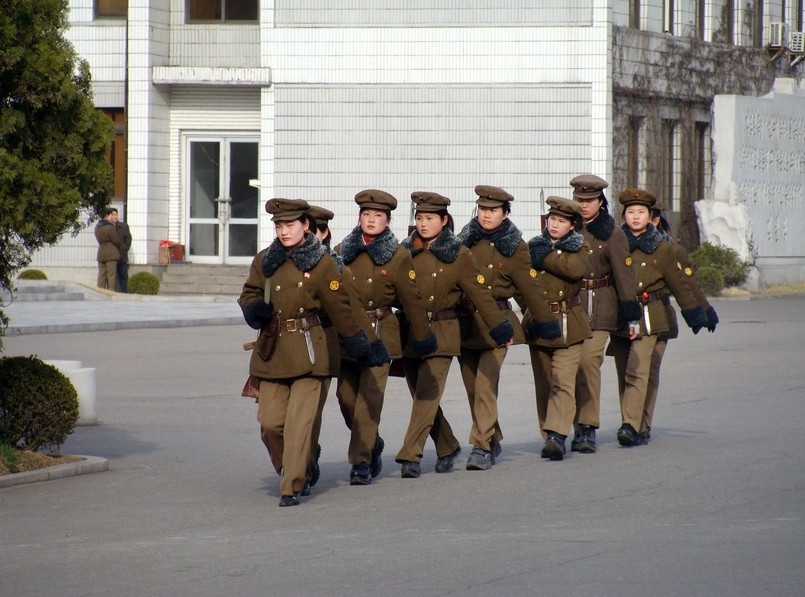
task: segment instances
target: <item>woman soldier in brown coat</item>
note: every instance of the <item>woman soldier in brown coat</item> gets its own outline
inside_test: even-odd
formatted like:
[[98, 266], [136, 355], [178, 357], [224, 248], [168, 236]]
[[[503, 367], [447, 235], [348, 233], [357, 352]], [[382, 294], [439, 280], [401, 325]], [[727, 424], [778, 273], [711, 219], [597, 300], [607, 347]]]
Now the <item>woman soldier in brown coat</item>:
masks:
[[650, 210], [656, 202], [654, 195], [648, 191], [640, 189], [626, 189], [618, 196], [623, 209], [624, 228], [631, 249], [628, 263], [635, 273], [636, 283], [635, 293], [642, 307], [642, 319], [624, 327], [612, 335], [611, 345], [618, 373], [622, 419], [623, 423], [616, 436], [622, 446], [628, 447], [647, 443], [648, 437], [642, 441], [638, 434], [644, 421], [652, 356], [659, 336], [668, 333], [671, 329], [666, 304], [671, 295], [675, 297], [686, 322], [696, 333], [703, 327], [708, 327], [708, 320], [704, 309], [690, 290], [688, 279], [693, 275], [690, 268], [683, 269], [673, 246], [650, 222]]
[[[327, 249], [329, 254], [335, 261], [340, 273], [340, 281], [344, 290], [347, 294], [354, 319], [370, 338], [375, 338], [372, 325], [360, 303], [350, 269], [344, 265], [342, 257], [330, 248], [331, 242], [331, 232], [329, 228], [329, 222], [334, 216], [333, 212], [325, 208], [313, 205], [308, 211], [315, 223], [315, 235]], [[322, 415], [331, 383], [331, 377], [339, 377], [341, 358], [340, 340], [337, 333], [328, 317], [324, 314], [322, 324], [327, 337], [331, 376], [325, 379], [322, 384], [319, 405], [313, 427], [311, 441], [311, 456], [309, 480], [309, 486], [303, 489], [302, 496], [309, 492], [309, 488], [316, 484], [320, 475], [320, 470], [318, 462], [321, 452], [321, 447], [319, 443]], [[391, 361], [386, 352], [382, 360], [382, 364]]]
[[[644, 408], [642, 421], [638, 433], [639, 445], [646, 445], [650, 439], [650, 431], [659, 388], [661, 363], [667, 346], [667, 341], [678, 337], [679, 330], [676, 313], [669, 299], [663, 299], [669, 322], [669, 332], [659, 335], [652, 354], [646, 401]], [[708, 322], [707, 328], [709, 332], [714, 332], [719, 321], [716, 311], [709, 303], [697, 280], [685, 248], [671, 237], [668, 223], [662, 215], [663, 209], [659, 204], [654, 204], [651, 215], [651, 222], [662, 235], [664, 239], [672, 243], [678, 261], [681, 265], [685, 273], [691, 272], [686, 279], [689, 287], [699, 303], [705, 310]], [[616, 366], [620, 365], [621, 369], [625, 369], [625, 363], [616, 363]], [[619, 384], [623, 383], [621, 376], [619, 376]], [[624, 388], [618, 387], [621, 392]]]
[[[582, 278], [587, 270], [589, 246], [581, 234], [575, 231], [581, 225], [579, 204], [566, 198], [548, 197], [549, 212], [547, 225], [543, 233], [528, 241], [532, 267], [541, 273], [537, 276], [544, 290], [543, 294], [562, 330], [561, 337], [552, 340], [529, 337], [529, 348], [535, 384], [538, 420], [545, 442], [540, 456], [552, 460], [563, 460], [565, 453], [565, 439], [573, 423], [576, 407], [574, 394], [578, 367], [583, 343], [592, 334], [579, 295]], [[523, 328], [529, 331], [534, 316], [528, 310], [523, 317]]]
[[446, 209], [451, 200], [436, 193], [416, 192], [411, 195], [416, 207], [416, 229], [402, 244], [412, 255], [417, 285], [427, 304], [428, 319], [438, 342], [438, 350], [423, 360], [410, 343], [405, 347], [403, 363], [407, 383], [413, 399], [411, 419], [401, 448], [395, 459], [401, 464], [401, 477], [416, 478], [420, 476], [420, 462], [428, 435], [434, 439], [437, 452], [436, 473], [449, 472], [460, 450], [460, 446], [442, 413], [439, 404], [453, 357], [460, 354], [461, 340], [456, 308], [463, 293], [473, 303], [488, 332], [489, 342], [494, 346], [503, 346], [513, 338], [513, 326], [493, 299], [469, 249], [462, 245], [448, 227], [449, 215]]
[[262, 329], [250, 360], [250, 375], [260, 379], [257, 418], [261, 428], [261, 436], [277, 473], [282, 475], [280, 506], [296, 506], [305, 484], [310, 455], [311, 428], [317, 411], [322, 381], [331, 375], [327, 339], [321, 324], [322, 310], [326, 313], [340, 335], [345, 349], [354, 357], [372, 366], [387, 356], [377, 340], [371, 346], [367, 335], [353, 319], [348, 297], [342, 286], [335, 261], [328, 256], [327, 251], [310, 231], [309, 205], [303, 200], [271, 199], [265, 209], [272, 214], [277, 237], [269, 247], [256, 255], [238, 301], [246, 321], [253, 329]]
[[569, 183], [574, 189], [573, 198], [579, 205], [583, 225], [580, 232], [590, 246], [587, 270], [582, 281], [580, 296], [583, 307], [587, 314], [592, 334], [583, 344], [576, 384], [576, 416], [574, 422], [575, 435], [571, 443], [571, 451], [593, 454], [596, 450], [596, 430], [600, 424], [601, 367], [610, 333], [618, 329], [620, 323], [640, 319], [640, 306], [634, 296], [634, 274], [626, 262], [629, 252], [626, 236], [609, 213], [607, 200], [604, 191], [609, 183], [591, 173], [574, 177]]
[[[402, 358], [399, 320], [392, 314], [391, 307], [398, 305], [408, 313], [416, 353], [421, 356], [436, 351], [436, 338], [430, 331], [426, 315], [426, 306], [416, 287], [410, 253], [402, 248], [388, 226], [397, 202], [393, 196], [381, 190], [370, 189], [359, 192], [354, 199], [360, 207], [359, 225], [347, 235], [336, 249], [350, 269], [357, 290], [358, 302], [365, 311], [392, 358]], [[343, 359], [337, 385], [337, 396], [344, 419], [351, 432], [348, 456], [351, 465], [350, 480], [351, 485], [366, 485], [380, 473], [382, 465], [381, 454], [385, 445], [378, 432], [386, 385], [389, 373], [389, 365], [367, 368], [349, 359]]]
[[[554, 319], [540, 286], [532, 272], [528, 248], [520, 231], [509, 218], [513, 196], [501, 188], [479, 184], [474, 190], [477, 196], [477, 215], [456, 235], [459, 242], [470, 249], [485, 279], [485, 283], [502, 314], [508, 319], [514, 330], [513, 344], [522, 344], [525, 340], [520, 322], [512, 309], [511, 299], [516, 293], [536, 317], [539, 329], [533, 331], [534, 335], [547, 338], [557, 338], [561, 333], [560, 327]], [[507, 346], [499, 346], [489, 337], [489, 329], [469, 299], [462, 300], [461, 315], [468, 318], [467, 332], [462, 334], [459, 362], [473, 420], [470, 437], [473, 448], [466, 464], [467, 470], [487, 470], [493, 465], [501, 450], [502, 433], [498, 421], [497, 399], [501, 369], [508, 350]]]

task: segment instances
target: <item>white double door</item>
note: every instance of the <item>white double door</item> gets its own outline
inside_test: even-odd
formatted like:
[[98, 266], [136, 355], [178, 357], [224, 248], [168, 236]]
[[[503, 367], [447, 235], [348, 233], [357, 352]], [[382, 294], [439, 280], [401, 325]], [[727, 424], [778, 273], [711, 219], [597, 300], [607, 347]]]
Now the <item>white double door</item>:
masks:
[[258, 189], [249, 185], [249, 180], [258, 178], [259, 145], [256, 137], [188, 137], [186, 141], [187, 170], [186, 185], [188, 211], [186, 220], [187, 230], [186, 258], [195, 263], [222, 264], [248, 264], [257, 251], [258, 233]]

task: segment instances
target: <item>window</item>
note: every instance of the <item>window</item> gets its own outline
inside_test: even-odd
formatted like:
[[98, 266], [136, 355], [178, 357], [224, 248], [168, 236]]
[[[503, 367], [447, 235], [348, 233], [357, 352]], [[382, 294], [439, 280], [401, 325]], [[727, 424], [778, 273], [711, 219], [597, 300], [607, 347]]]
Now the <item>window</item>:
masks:
[[114, 131], [115, 135], [106, 160], [112, 165], [114, 174], [114, 183], [113, 198], [116, 200], [125, 200], [126, 192], [126, 164], [125, 115], [123, 109], [106, 109], [102, 111], [114, 122]]
[[127, 13], [127, 0], [95, 0], [95, 14], [96, 18], [113, 17], [126, 17]]
[[696, 37], [701, 40], [705, 40], [705, 5], [704, 0], [698, 0], [695, 4], [695, 23]]
[[629, 27], [636, 29], [640, 29], [641, 15], [641, 0], [631, 0], [629, 7]]
[[753, 37], [753, 43], [754, 47], [761, 48], [764, 44], [764, 4], [763, 0], [754, 0], [753, 5], [753, 21], [752, 25]]
[[212, 21], [216, 22], [239, 21], [259, 21], [259, 0], [186, 0], [186, 21], [190, 22], [197, 21]]
[[665, 208], [672, 211], [678, 210], [678, 202], [681, 195], [681, 134], [680, 127], [677, 126], [677, 122], [668, 120], [663, 122], [663, 129], [665, 140], [663, 175], [663, 191]]
[[674, 9], [674, 0], [665, 0], [663, 7], [663, 32], [671, 34], [675, 34], [674, 25], [675, 18]]
[[640, 170], [640, 131], [642, 124], [642, 118], [638, 117], [631, 117], [629, 124], [627, 179], [627, 187], [636, 187], [640, 186], [639, 176]]
[[696, 200], [707, 198], [709, 191], [709, 183], [712, 171], [712, 166], [710, 148], [709, 129], [709, 123], [705, 122], [696, 122], [697, 159], [696, 186]]

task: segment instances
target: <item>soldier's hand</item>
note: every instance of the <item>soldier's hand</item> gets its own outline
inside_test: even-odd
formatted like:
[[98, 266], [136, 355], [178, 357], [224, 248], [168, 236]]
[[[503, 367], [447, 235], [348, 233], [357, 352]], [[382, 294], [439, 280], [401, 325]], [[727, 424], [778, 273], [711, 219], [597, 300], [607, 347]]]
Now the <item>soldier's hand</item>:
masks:
[[711, 305], [706, 311], [707, 320], [708, 320], [707, 328], [710, 333], [714, 332], [719, 321], [718, 316], [714, 308]]

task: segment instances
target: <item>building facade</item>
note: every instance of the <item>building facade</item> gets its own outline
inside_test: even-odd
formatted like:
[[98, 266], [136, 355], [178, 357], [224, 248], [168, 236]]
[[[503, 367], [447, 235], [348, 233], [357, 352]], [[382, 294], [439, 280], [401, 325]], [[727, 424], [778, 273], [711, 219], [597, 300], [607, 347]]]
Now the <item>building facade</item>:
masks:
[[[785, 23], [785, 35], [803, 30], [803, 0], [443, 0], [439, 1], [357, 0], [70, 0], [70, 41], [91, 66], [95, 104], [115, 119], [118, 135], [111, 157], [116, 169], [115, 201], [133, 231], [131, 264], [157, 265], [162, 240], [183, 244], [188, 262], [213, 264], [245, 264], [273, 239], [273, 226], [261, 206], [272, 196], [303, 198], [334, 210], [333, 235], [338, 240], [358, 223], [354, 194], [363, 188], [382, 188], [401, 201], [391, 223], [399, 238], [407, 234], [410, 192], [431, 189], [452, 198], [451, 211], [459, 225], [472, 216], [475, 184], [501, 185], [515, 195], [512, 218], [528, 237], [536, 233], [547, 195], [570, 196], [569, 179], [587, 171], [611, 180], [610, 197], [632, 184], [650, 187], [674, 213], [680, 237], [691, 247], [699, 240], [693, 203], [709, 196], [713, 168], [710, 139], [713, 100], [717, 94], [764, 95], [778, 74], [801, 79], [802, 68], [787, 50], [775, 58], [768, 47], [773, 23]], [[33, 262], [37, 267], [92, 272], [96, 246], [90, 232], [38, 252]]]

